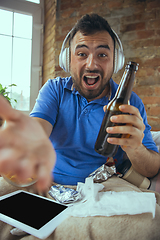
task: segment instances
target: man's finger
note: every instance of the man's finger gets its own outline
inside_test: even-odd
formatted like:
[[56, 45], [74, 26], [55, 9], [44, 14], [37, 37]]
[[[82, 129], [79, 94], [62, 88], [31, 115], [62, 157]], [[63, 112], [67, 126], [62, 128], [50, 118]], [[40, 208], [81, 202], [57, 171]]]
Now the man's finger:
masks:
[[38, 171], [37, 177], [37, 181], [36, 185], [38, 190], [43, 191], [50, 187], [52, 181], [52, 177], [50, 173], [49, 175], [48, 172], [45, 166], [41, 165], [40, 164]]
[[126, 105], [120, 105], [119, 107], [120, 111], [125, 112], [123, 113], [128, 113], [134, 115], [136, 115], [141, 121], [142, 119], [142, 118], [139, 111], [136, 107], [130, 105], [124, 104]]
[[5, 120], [13, 120], [13, 121], [17, 119], [18, 117], [19, 119], [20, 112], [17, 110], [13, 109], [6, 99], [1, 95], [0, 96], [0, 117]]

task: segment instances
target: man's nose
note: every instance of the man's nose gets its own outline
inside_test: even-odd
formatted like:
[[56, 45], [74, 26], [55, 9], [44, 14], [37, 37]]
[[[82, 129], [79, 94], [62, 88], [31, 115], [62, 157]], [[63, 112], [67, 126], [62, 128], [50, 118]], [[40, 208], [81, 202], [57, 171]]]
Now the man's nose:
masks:
[[92, 54], [90, 54], [87, 59], [86, 63], [86, 67], [91, 70], [95, 69], [97, 65], [97, 62], [95, 56]]

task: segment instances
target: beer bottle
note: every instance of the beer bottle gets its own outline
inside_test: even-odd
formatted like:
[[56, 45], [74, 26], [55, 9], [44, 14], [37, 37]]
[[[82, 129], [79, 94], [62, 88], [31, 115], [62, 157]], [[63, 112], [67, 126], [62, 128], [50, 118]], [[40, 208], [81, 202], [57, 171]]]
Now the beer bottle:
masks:
[[115, 115], [124, 114], [119, 110], [119, 106], [123, 104], [128, 104], [131, 94], [135, 77], [135, 73], [137, 72], [138, 68], [138, 64], [134, 62], [128, 62], [125, 68], [125, 70], [121, 80], [119, 86], [113, 99], [108, 103], [103, 120], [101, 126], [95, 145], [95, 151], [100, 154], [107, 157], [113, 156], [117, 153], [118, 145], [108, 143], [106, 138], [112, 137], [121, 138], [121, 134], [111, 134], [106, 132], [106, 127], [111, 127], [117, 125], [124, 125], [122, 124], [117, 124], [110, 121], [111, 116]]

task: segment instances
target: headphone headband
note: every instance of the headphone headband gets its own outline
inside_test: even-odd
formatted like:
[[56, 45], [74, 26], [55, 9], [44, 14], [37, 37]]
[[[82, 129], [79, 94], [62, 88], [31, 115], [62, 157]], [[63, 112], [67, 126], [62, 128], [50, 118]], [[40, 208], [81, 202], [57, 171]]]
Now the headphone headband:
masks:
[[[65, 47], [70, 37], [71, 31], [72, 33], [73, 27], [71, 30], [66, 36], [62, 44], [62, 45], [59, 57], [59, 65], [64, 71], [69, 72], [70, 58], [70, 54], [69, 47]], [[116, 32], [112, 29], [112, 31], [115, 37], [116, 43], [118, 44], [118, 48], [117, 49], [115, 45], [115, 51], [114, 68], [114, 73], [116, 73], [124, 66], [125, 56], [124, 58], [123, 48], [122, 44]]]

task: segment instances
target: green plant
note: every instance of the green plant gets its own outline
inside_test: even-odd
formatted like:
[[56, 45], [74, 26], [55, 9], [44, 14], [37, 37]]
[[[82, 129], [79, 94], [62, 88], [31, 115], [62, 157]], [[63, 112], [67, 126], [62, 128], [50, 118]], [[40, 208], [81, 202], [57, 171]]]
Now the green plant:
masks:
[[9, 102], [11, 105], [12, 99], [16, 104], [17, 102], [17, 100], [15, 99], [10, 98], [9, 96], [10, 92], [9, 93], [8, 88], [12, 87], [13, 86], [18, 86], [15, 84], [11, 84], [7, 86], [3, 87], [1, 83], [0, 86], [0, 94], [2, 94]]

